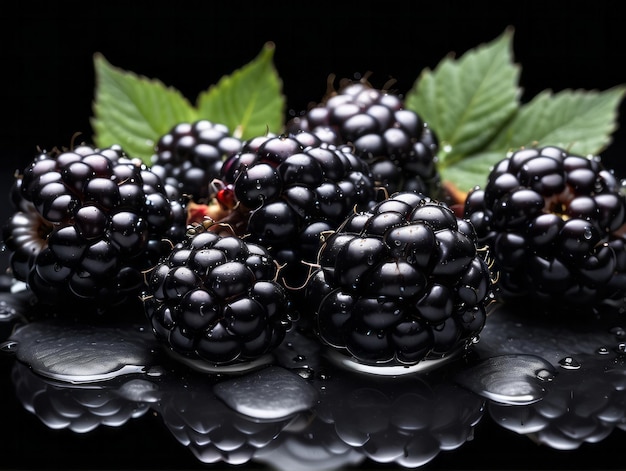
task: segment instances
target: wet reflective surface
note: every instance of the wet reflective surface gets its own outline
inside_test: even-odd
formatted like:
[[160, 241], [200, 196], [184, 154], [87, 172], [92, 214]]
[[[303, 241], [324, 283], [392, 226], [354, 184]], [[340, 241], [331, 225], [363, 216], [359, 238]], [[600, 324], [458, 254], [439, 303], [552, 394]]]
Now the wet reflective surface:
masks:
[[201, 373], [165, 353], [137, 315], [132, 321], [103, 325], [33, 317], [28, 292], [3, 279], [0, 305], [3, 446], [3, 468], [223, 469], [227, 468], [296, 470], [373, 469], [503, 469], [574, 469], [624, 468], [619, 458], [626, 428], [626, 325], [620, 314], [609, 310], [596, 318], [547, 318], [494, 303], [480, 338], [468, 353], [426, 371], [397, 376], [371, 374], [345, 369], [328, 357], [318, 341], [295, 328], [268, 363], [238, 374]]

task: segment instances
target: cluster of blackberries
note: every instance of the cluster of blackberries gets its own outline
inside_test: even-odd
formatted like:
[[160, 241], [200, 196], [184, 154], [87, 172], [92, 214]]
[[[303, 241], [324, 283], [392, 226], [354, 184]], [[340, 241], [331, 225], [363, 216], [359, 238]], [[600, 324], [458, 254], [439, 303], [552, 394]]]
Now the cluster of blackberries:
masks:
[[268, 134], [243, 141], [231, 135], [226, 126], [205, 120], [177, 124], [157, 142], [150, 167], [130, 158], [118, 147], [98, 149], [84, 145], [62, 152], [40, 153], [16, 178], [10, 195], [16, 210], [3, 227], [4, 244], [11, 253], [11, 274], [27, 284], [42, 303], [58, 305], [78, 301], [104, 308], [140, 298], [155, 335], [176, 357], [217, 367], [259, 361], [279, 345], [296, 318], [336, 354], [364, 367], [410, 367], [465, 351], [483, 330], [489, 302], [524, 297], [555, 309], [564, 305], [591, 308], [605, 302], [622, 303], [626, 289], [626, 197], [614, 175], [596, 158], [578, 157], [556, 147], [523, 149], [503, 158], [493, 169], [485, 186], [468, 192], [461, 215], [446, 204], [437, 167], [438, 140], [433, 130], [415, 113], [404, 108], [401, 97], [363, 82], [350, 82], [287, 124], [283, 135]]

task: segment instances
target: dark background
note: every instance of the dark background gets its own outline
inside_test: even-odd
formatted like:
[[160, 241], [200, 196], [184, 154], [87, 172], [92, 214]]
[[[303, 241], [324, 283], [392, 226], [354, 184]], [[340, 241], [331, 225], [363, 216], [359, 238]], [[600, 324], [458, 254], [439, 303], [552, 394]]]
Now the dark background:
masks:
[[[328, 74], [346, 77], [372, 71], [371, 82], [381, 85], [393, 77], [400, 92], [407, 92], [423, 68], [433, 68], [450, 51], [459, 55], [481, 43], [492, 41], [508, 26], [515, 27], [514, 48], [515, 61], [522, 65], [521, 83], [524, 101], [545, 89], [606, 89], [626, 82], [626, 27], [618, 1], [510, 1], [479, 2], [443, 0], [366, 2], [352, 1], [319, 2], [151, 1], [97, 2], [41, 1], [4, 2], [0, 8], [0, 114], [2, 121], [0, 128], [0, 189], [9, 185], [12, 171], [22, 167], [35, 155], [36, 149], [68, 145], [74, 133], [91, 134], [89, 122], [94, 89], [93, 54], [100, 51], [112, 65], [160, 80], [180, 90], [192, 103], [200, 92], [256, 57], [266, 40], [276, 43], [275, 62], [290, 109], [298, 111], [324, 94]], [[5, 432], [0, 445], [0, 468], [57, 468], [209, 468], [195, 460], [154, 417], [145, 417], [117, 431], [104, 427], [79, 437], [68, 431], [51, 431], [16, 402], [9, 377], [10, 363], [0, 357], [0, 422]], [[456, 451], [443, 453], [424, 468], [431, 469], [575, 469], [624, 468], [616, 457], [623, 454], [624, 433], [618, 430], [600, 444], [586, 444], [577, 452], [559, 452], [535, 445], [532, 441], [485, 422], [478, 426], [475, 439]], [[613, 143], [604, 153], [605, 163], [626, 178], [626, 106], [620, 109], [621, 127], [615, 131]], [[0, 204], [3, 217], [9, 210], [8, 204]]]
[[[3, 166], [24, 165], [38, 147], [67, 146], [75, 132], [91, 136], [89, 121], [94, 89], [93, 52], [101, 52], [112, 65], [160, 80], [180, 90], [192, 103], [200, 92], [256, 57], [266, 40], [276, 43], [275, 66], [282, 80], [288, 108], [299, 111], [324, 95], [328, 74], [347, 77], [370, 71], [373, 84], [382, 85], [390, 78], [395, 79], [398, 92], [407, 92], [424, 67], [434, 68], [449, 52], [458, 56], [473, 47], [496, 38], [509, 26], [515, 27], [514, 52], [516, 62], [522, 65], [521, 84], [525, 101], [544, 89], [606, 89], [626, 82], [626, 29], [617, 1], [454, 1], [448, 0], [364, 2], [355, 1], [283, 2], [268, 0], [253, 2], [179, 1], [167, 3], [148, 1], [22, 1], [3, 4], [0, 26], [2, 76], [1, 103], [4, 123], [0, 128], [0, 160]], [[626, 140], [626, 129], [615, 133], [615, 144], [606, 153], [609, 163], [619, 165]]]

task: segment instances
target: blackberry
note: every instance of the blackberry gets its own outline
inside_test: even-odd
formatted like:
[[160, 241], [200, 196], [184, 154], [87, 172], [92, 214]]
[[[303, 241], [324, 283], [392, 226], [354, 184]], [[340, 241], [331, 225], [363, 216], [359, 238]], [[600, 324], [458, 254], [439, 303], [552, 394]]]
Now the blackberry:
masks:
[[290, 303], [284, 288], [275, 281], [278, 268], [274, 260], [264, 247], [234, 236], [223, 236], [207, 229], [211, 223], [190, 226], [187, 237], [176, 245], [166, 257], [162, 258], [149, 275], [144, 298], [145, 311], [157, 339], [177, 358], [193, 367], [210, 368], [229, 365], [254, 366], [266, 360], [269, 354], [281, 343], [290, 324]]
[[[425, 368], [462, 351], [478, 338], [486, 319], [486, 308], [492, 297], [492, 276], [486, 251], [478, 247], [475, 233], [471, 223], [456, 216], [446, 204], [414, 192], [400, 192], [379, 203], [372, 210], [351, 214], [336, 231], [327, 234], [319, 252], [318, 265], [305, 288], [310, 305], [314, 307], [315, 327], [321, 341], [328, 346], [331, 357], [343, 365], [378, 374], [399, 374]], [[382, 365], [393, 368], [379, 369]]]
[[612, 171], [606, 168], [598, 156], [586, 157], [572, 154], [564, 149], [552, 146], [517, 150], [494, 165], [484, 188], [476, 187], [469, 192], [464, 204], [464, 216], [475, 226], [480, 242], [489, 246], [494, 258], [494, 264], [500, 275], [498, 297], [504, 301], [526, 298], [552, 312], [563, 310], [589, 311], [607, 303], [623, 303], [626, 287], [626, 255], [624, 234], [626, 229], [626, 201], [620, 184]]
[[356, 208], [368, 208], [374, 205], [378, 194], [368, 165], [356, 156], [345, 146], [339, 147], [323, 142], [311, 132], [258, 137], [245, 144], [241, 152], [228, 159], [222, 167], [221, 176], [222, 189], [217, 192], [217, 199], [225, 206], [232, 208], [222, 222], [228, 222], [236, 233], [250, 241], [266, 247], [279, 264], [284, 265], [282, 273], [293, 285], [305, 282], [309, 269], [303, 262], [314, 262], [319, 245], [319, 237], [322, 232], [334, 229]]
[[118, 146], [102, 149], [81, 145], [71, 150], [40, 153], [15, 179], [11, 191], [11, 199], [15, 210], [3, 227], [3, 241], [10, 254], [10, 265], [13, 276], [18, 280], [26, 282], [40, 303], [70, 306], [91, 303], [98, 312], [133, 298], [138, 299], [144, 285], [143, 272], [152, 267], [169, 248], [170, 241], [184, 235], [185, 214], [180, 204], [170, 200], [160, 178], [139, 162], [128, 158]]
[[377, 89], [365, 80], [359, 81], [344, 80], [336, 91], [330, 91], [321, 102], [300, 115], [293, 118], [286, 125], [287, 130], [291, 132], [302, 130], [313, 132], [326, 142], [336, 145], [348, 144], [352, 146], [355, 154], [366, 160], [377, 183], [387, 189], [388, 195], [400, 191], [413, 191], [437, 198], [442, 196], [441, 180], [436, 164], [436, 156], [439, 146], [436, 134], [418, 114], [411, 110], [405, 109], [402, 97], [384, 89]]
[[198, 202], [206, 201], [210, 194], [210, 188], [212, 180], [218, 177], [223, 161], [240, 150], [243, 142], [232, 135], [226, 125], [202, 119], [192, 123], [182, 122], [172, 127], [169, 132], [160, 137], [155, 147], [155, 152], [152, 157], [151, 169], [162, 178], [164, 182], [169, 184], [176, 189], [179, 195], [186, 196], [192, 200]]

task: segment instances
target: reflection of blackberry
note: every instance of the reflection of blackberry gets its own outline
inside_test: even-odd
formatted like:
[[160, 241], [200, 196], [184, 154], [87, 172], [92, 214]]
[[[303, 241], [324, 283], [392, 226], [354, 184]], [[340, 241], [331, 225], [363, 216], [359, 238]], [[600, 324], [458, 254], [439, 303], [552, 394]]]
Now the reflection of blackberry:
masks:
[[126, 157], [120, 148], [116, 147], [101, 150], [83, 145], [69, 151], [39, 154], [16, 179], [10, 194], [16, 210], [5, 224], [3, 230], [4, 243], [11, 253], [10, 260], [12, 272], [16, 279], [27, 283], [40, 302], [71, 305], [78, 301], [89, 301], [99, 308], [116, 305], [140, 294], [143, 287], [143, 271], [152, 267], [169, 247], [169, 241], [184, 235], [184, 212], [179, 204], [169, 199], [160, 178], [143, 165]]
[[465, 215], [474, 225], [481, 242], [490, 246], [500, 277], [500, 296], [506, 300], [527, 297], [549, 307], [588, 307], [623, 298], [626, 285], [626, 254], [624, 234], [626, 219], [626, 200], [620, 192], [620, 185], [611, 171], [604, 168], [599, 159], [573, 155], [557, 147], [545, 147], [519, 150], [501, 161], [491, 171], [484, 189], [477, 187], [469, 193], [465, 202]]
[[442, 358], [468, 344], [482, 330], [486, 316], [485, 308], [491, 297], [491, 274], [483, 253], [477, 249], [474, 230], [470, 223], [457, 217], [446, 204], [412, 192], [401, 192], [379, 203], [371, 211], [354, 213], [333, 233], [326, 236], [319, 254], [319, 267], [307, 285], [307, 298], [316, 311], [317, 327], [320, 338], [328, 345], [347, 354], [361, 364], [376, 366], [416, 366], [421, 360]]
[[239, 139], [231, 135], [228, 129], [225, 125], [205, 120], [200, 120], [192, 123], [179, 123], [158, 140], [153, 157], [151, 169], [160, 176], [162, 180], [178, 190], [179, 195], [186, 195], [196, 202], [206, 200], [210, 195], [210, 185], [213, 179], [219, 176], [221, 166], [224, 160], [240, 150], [242, 144]]
[[[562, 368], [546, 386], [547, 391], [541, 400], [525, 405], [512, 405], [489, 401], [487, 411], [498, 425], [523, 435], [528, 435], [537, 443], [559, 450], [576, 450], [585, 443], [598, 443], [607, 437], [617, 429], [624, 429], [624, 410], [626, 410], [626, 393], [623, 387], [624, 358], [609, 351], [602, 355], [594, 354], [581, 354], [564, 359]], [[573, 368], [568, 367], [568, 360], [572, 360], [577, 366]]]
[[367, 161], [378, 184], [386, 188], [389, 194], [399, 191], [414, 191], [436, 197], [440, 195], [440, 177], [437, 169], [435, 156], [438, 150], [438, 142], [434, 132], [417, 113], [405, 108], [401, 97], [386, 90], [376, 89], [365, 81], [356, 82], [348, 81], [340, 85], [339, 90], [332, 92], [322, 102], [305, 113], [290, 120], [287, 124], [287, 129], [292, 132], [303, 130], [312, 132], [325, 141], [337, 145], [348, 144], [354, 147], [354, 153]]
[[211, 366], [253, 362], [272, 352], [281, 342], [290, 324], [288, 299], [283, 288], [275, 281], [277, 266], [265, 248], [233, 236], [221, 236], [198, 225], [190, 229], [189, 236], [174, 247], [169, 255], [161, 260], [150, 274], [145, 299], [146, 312], [156, 337], [177, 356]]
[[[227, 466], [245, 466], [254, 459], [254, 455], [260, 450], [270, 445], [279, 438], [283, 430], [294, 420], [294, 416], [271, 418], [254, 417], [241, 413], [230, 407], [216, 395], [215, 389], [220, 383], [212, 384], [210, 377], [186, 373], [181, 378], [177, 375], [168, 375], [162, 378], [160, 384], [161, 399], [155, 404], [155, 410], [162, 417], [164, 424], [178, 442], [184, 445], [203, 464], [214, 464], [223, 469]], [[252, 396], [256, 395], [258, 390], [275, 391], [278, 385], [268, 382], [267, 384], [255, 385], [246, 392]], [[260, 377], [268, 369], [259, 371]]]
[[[68, 429], [76, 433], [88, 433], [100, 426], [119, 427], [131, 420], [143, 416], [149, 409], [149, 402], [141, 402], [141, 396], [128, 397], [124, 388], [132, 389], [132, 380], [122, 383], [112, 382], [96, 387], [74, 385], [48, 379], [36, 374], [28, 366], [21, 362], [15, 362], [11, 375], [16, 389], [16, 393], [25, 409], [34, 414], [48, 427], [55, 430]], [[141, 387], [137, 384], [135, 389], [143, 391], [147, 390], [146, 386]]]
[[390, 381], [386, 380], [378, 381], [374, 378], [344, 374], [334, 378], [325, 389], [325, 394], [316, 410], [334, 425], [335, 432], [341, 440], [363, 454], [373, 463], [393, 463], [404, 468], [415, 469], [432, 461], [444, 450], [455, 450], [472, 438], [474, 428], [483, 417], [485, 400], [478, 395], [456, 384], [452, 380], [428, 375], [410, 375]]
[[[227, 219], [239, 235], [245, 235], [246, 239], [267, 247], [274, 258], [282, 265], [286, 265], [282, 274], [292, 283], [302, 283], [307, 270], [301, 261], [315, 262], [320, 233], [336, 228], [341, 221], [356, 208], [367, 208], [373, 205], [377, 194], [367, 164], [353, 154], [345, 147], [340, 148], [322, 142], [311, 133], [301, 132], [296, 134], [283, 135], [254, 140], [253, 145], [245, 144], [243, 151], [227, 160], [222, 167], [222, 183], [227, 187], [218, 193], [217, 199], [234, 207]], [[243, 222], [238, 227], [235, 218]]]

